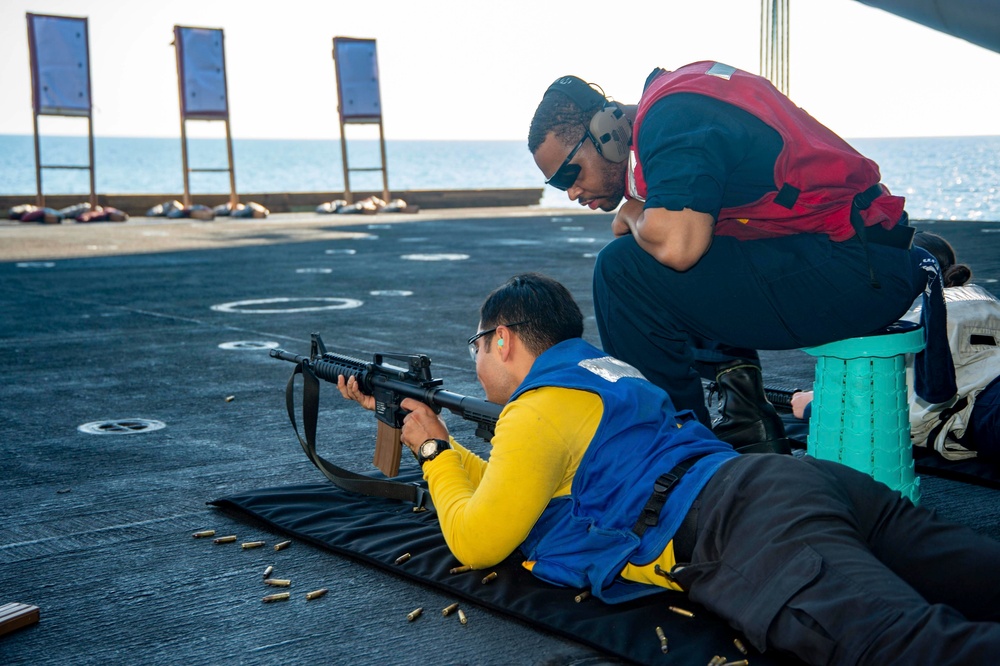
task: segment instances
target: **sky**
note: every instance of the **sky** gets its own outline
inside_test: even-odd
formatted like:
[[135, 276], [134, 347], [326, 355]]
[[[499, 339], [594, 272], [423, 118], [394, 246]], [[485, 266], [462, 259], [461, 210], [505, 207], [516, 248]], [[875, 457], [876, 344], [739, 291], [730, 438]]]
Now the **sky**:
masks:
[[[759, 72], [759, 0], [636, 0], [630, 3], [595, 1], [366, 0], [358, 3], [339, 0], [135, 0], [1, 0], [0, 7], [0, 134], [33, 134], [26, 12], [88, 18], [94, 131], [97, 136], [178, 137], [180, 132], [176, 62], [172, 42], [174, 25], [224, 29], [231, 130], [235, 138], [334, 139], [339, 137], [332, 37], [343, 36], [377, 39], [384, 131], [388, 140], [525, 140], [531, 115], [549, 83], [569, 73], [599, 84], [614, 100], [636, 102], [647, 74], [656, 66], [672, 69], [696, 60], [716, 60], [753, 72]], [[790, 98], [845, 138], [1000, 135], [1000, 55], [852, 0], [790, 0]], [[86, 122], [79, 119], [41, 116], [42, 134], [86, 134]], [[222, 136], [222, 123], [188, 122], [189, 136]], [[374, 128], [355, 125], [347, 129], [348, 138], [370, 138]]]

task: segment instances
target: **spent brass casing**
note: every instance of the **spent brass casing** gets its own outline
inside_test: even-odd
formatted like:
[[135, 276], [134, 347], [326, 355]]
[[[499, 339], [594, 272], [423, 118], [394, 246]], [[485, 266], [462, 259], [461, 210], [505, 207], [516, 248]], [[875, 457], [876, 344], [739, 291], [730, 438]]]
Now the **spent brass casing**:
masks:
[[669, 610], [677, 614], [687, 617], [694, 617], [694, 613], [685, 609], [673, 606], [668, 606]]
[[467, 572], [472, 570], [472, 567], [469, 565], [462, 565], [457, 567], [451, 568], [449, 571], [450, 574], [458, 574]]
[[214, 536], [217, 532], [214, 530], [205, 530], [203, 531], [196, 532], [192, 534], [192, 537], [197, 538], [202, 538]]
[[655, 631], [658, 639], [660, 643], [661, 652], [665, 654], [668, 653], [668, 641], [663, 630], [661, 626], [656, 626]]
[[292, 544], [291, 540], [287, 540], [279, 543], [274, 546], [274, 551], [279, 551], [286, 548]]
[[289, 587], [292, 582], [288, 579], [273, 579], [270, 578], [263, 580], [266, 585], [281, 587]]
[[497, 572], [494, 571], [485, 576], [482, 580], [482, 584], [487, 584], [495, 580], [498, 576]]
[[576, 603], [580, 603], [590, 598], [591, 594], [590, 590], [585, 590], [575, 596], [574, 599]]
[[306, 593], [306, 601], [316, 599], [323, 596], [328, 592], [328, 588], [322, 588], [317, 590]]
[[719, 655], [716, 655], [709, 661], [707, 666], [721, 666], [726, 662], [725, 658]]
[[727, 662], [720, 666], [749, 666], [749, 661], [745, 659], [737, 661]]
[[411, 622], [420, 617], [423, 611], [423, 607], [419, 607], [407, 614], [407, 620]]
[[442, 615], [447, 616], [453, 613], [459, 609], [459, 605], [458, 601], [446, 607], [442, 611]]
[[400, 556], [395, 560], [394, 564], [399, 565], [406, 562], [411, 558], [411, 555], [408, 551]]
[[270, 565], [264, 570], [263, 574], [263, 578], [267, 579], [271, 574], [274, 570], [274, 565]]
[[734, 645], [743, 655], [747, 655], [748, 652], [745, 646], [739, 638], [734, 638], [733, 641]]
[[284, 593], [279, 593], [268, 595], [262, 598], [262, 601], [266, 603], [287, 600], [291, 597], [289, 592], [282, 592]]
[[232, 395], [225, 397], [225, 400], [228, 404], [228, 402], [232, 402], [235, 398], [236, 397]]
[[465, 613], [460, 607], [457, 612], [459, 620], [462, 625], [466, 625], [468, 621]]
[[265, 541], [255, 541], [251, 542], [246, 542], [242, 544], [242, 549], [251, 549], [261, 547], [265, 545]]
[[236, 534], [227, 536], [216, 538], [212, 541], [216, 544], [220, 544], [236, 542], [237, 538]]

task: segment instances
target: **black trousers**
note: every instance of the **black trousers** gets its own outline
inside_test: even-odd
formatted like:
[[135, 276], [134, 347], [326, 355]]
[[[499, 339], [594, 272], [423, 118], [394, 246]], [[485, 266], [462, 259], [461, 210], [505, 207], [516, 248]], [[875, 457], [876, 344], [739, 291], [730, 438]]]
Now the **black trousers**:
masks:
[[870, 243], [871, 264], [882, 288], [872, 288], [865, 251], [858, 238], [835, 244], [822, 235], [802, 234], [774, 239], [742, 241], [722, 236], [714, 236], [711, 248], [693, 268], [682, 273], [663, 266], [640, 248], [631, 235], [618, 238], [603, 249], [596, 262], [593, 290], [597, 323], [604, 351], [637, 367], [648, 379], [667, 391], [678, 409], [693, 409], [703, 423], [709, 423], [697, 362], [720, 362], [731, 359], [757, 359], [757, 349], [793, 349], [863, 335], [896, 321], [924, 289], [927, 275], [912, 262], [910, 251]]
[[694, 600], [726, 619], [759, 649], [769, 648], [792, 652], [810, 664], [991, 664], [1000, 652], [1000, 542], [961, 526], [945, 522], [867, 476], [840, 464], [808, 458], [759, 454], [745, 455], [725, 463], [699, 495], [697, 529], [690, 564], [675, 570], [674, 576]]

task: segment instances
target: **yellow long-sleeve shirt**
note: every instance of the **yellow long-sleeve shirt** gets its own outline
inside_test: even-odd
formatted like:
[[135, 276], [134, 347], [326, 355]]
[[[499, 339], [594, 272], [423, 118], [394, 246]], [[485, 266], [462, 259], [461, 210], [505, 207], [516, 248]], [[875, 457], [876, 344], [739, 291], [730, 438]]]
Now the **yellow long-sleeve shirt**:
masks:
[[[587, 391], [553, 387], [543, 387], [525, 393], [505, 407], [498, 421], [489, 462], [452, 440], [453, 450], [443, 452], [423, 468], [447, 544], [458, 560], [475, 568], [484, 568], [497, 564], [513, 552], [524, 540], [551, 500], [570, 493], [574, 476], [601, 420], [604, 405], [598, 395]], [[653, 572], [656, 564], [669, 571], [675, 562], [671, 543], [656, 561], [640, 564], [627, 564], [621, 575], [628, 580], [677, 589], [668, 579]]]

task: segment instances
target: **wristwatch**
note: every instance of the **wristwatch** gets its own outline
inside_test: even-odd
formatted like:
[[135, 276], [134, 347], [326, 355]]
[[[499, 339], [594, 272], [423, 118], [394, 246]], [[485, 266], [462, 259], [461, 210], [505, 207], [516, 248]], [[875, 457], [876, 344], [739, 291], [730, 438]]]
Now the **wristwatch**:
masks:
[[443, 451], [450, 449], [451, 447], [448, 441], [440, 439], [428, 439], [419, 446], [417, 452], [417, 459], [421, 467], [427, 462], [434, 459]]

